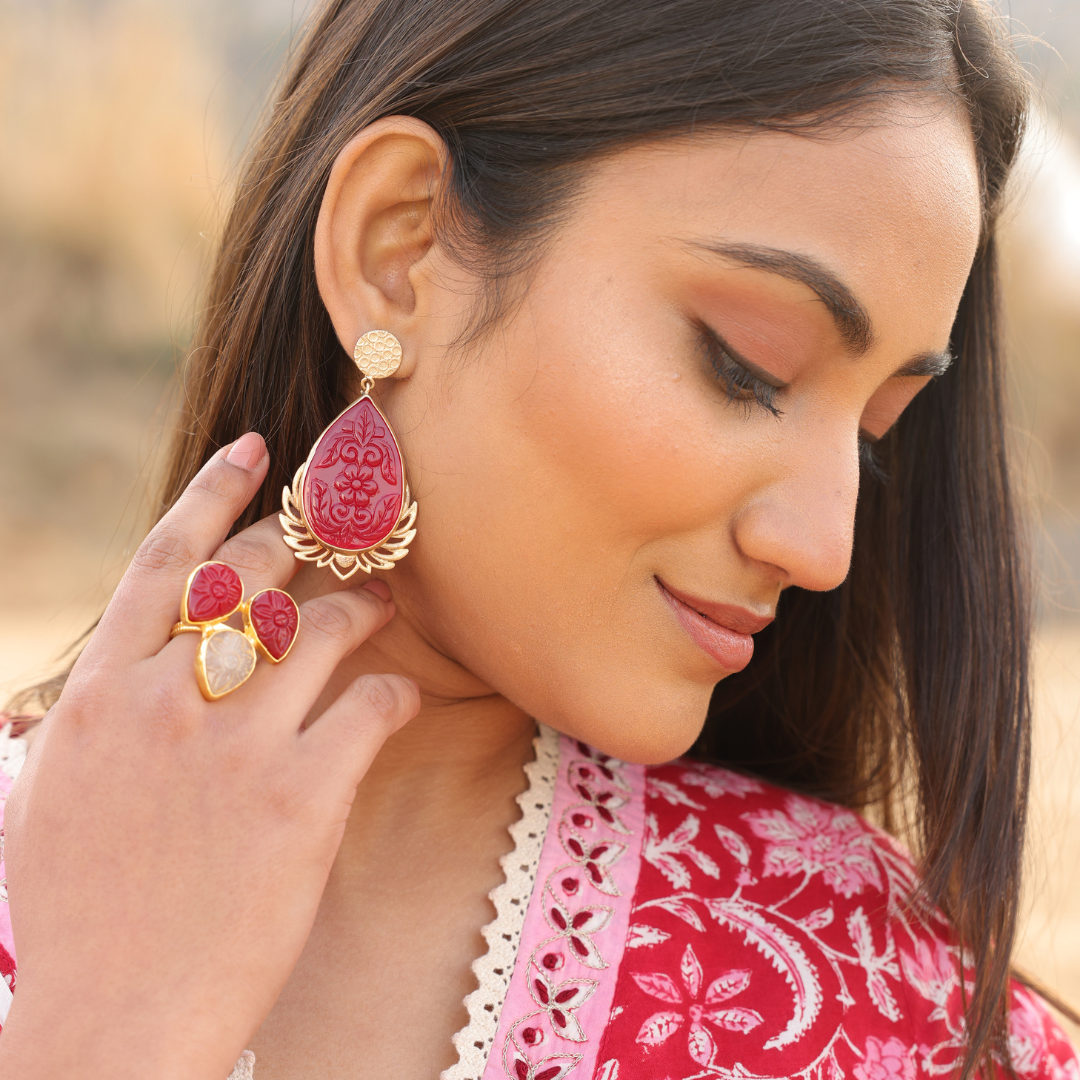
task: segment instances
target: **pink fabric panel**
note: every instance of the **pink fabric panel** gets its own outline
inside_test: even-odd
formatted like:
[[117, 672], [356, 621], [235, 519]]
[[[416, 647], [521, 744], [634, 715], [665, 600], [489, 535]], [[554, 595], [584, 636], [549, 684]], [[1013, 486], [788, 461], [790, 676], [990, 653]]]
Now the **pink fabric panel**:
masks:
[[524, 926], [518, 956], [483, 1080], [559, 1080], [571, 1072], [582, 1080], [593, 1076], [601, 1041], [609, 1021], [618, 972], [623, 955], [640, 866], [644, 824], [644, 767], [622, 764], [564, 737], [560, 743], [560, 756], [551, 817]]

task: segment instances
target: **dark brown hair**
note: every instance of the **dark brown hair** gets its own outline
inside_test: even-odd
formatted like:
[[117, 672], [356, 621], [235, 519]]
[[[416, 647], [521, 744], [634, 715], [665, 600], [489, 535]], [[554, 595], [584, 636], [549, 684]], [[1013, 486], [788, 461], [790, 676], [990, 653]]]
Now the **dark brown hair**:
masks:
[[638, 141], [717, 127], [780, 130], [821, 138], [897, 90], [928, 89], [959, 99], [970, 116], [981, 179], [984, 233], [952, 333], [956, 364], [918, 397], [879, 449], [886, 482], [866, 471], [860, 493], [852, 570], [843, 586], [825, 595], [789, 590], [748, 671], [719, 685], [695, 753], [846, 804], [895, 808], [904, 776], [915, 777], [916, 835], [928, 896], [950, 914], [978, 969], [968, 1006], [967, 1078], [994, 1049], [1005, 1059], [1006, 979], [1016, 923], [1029, 763], [1029, 573], [1009, 480], [994, 234], [1002, 190], [1022, 132], [1026, 94], [1015, 60], [985, 2], [968, 0], [331, 0], [316, 15], [293, 57], [239, 183], [186, 374], [184, 407], [160, 508], [169, 507], [213, 450], [251, 428], [265, 435], [271, 459], [268, 479], [238, 528], [274, 511], [283, 486], [320, 431], [342, 407], [351, 371], [317, 291], [312, 240], [323, 191], [334, 159], [356, 131], [383, 115], [408, 114], [428, 122], [446, 141], [451, 157], [441, 217], [448, 243], [488, 273], [495, 316], [505, 284], [524, 268], [565, 211], [590, 160]]

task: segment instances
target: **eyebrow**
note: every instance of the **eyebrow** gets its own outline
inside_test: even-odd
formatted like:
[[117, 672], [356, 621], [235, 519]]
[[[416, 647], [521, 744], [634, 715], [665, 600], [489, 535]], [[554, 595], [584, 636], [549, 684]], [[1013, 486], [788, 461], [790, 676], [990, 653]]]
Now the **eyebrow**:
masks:
[[[764, 246], [718, 241], [693, 241], [691, 246], [747, 267], [764, 270], [803, 284], [810, 288], [830, 313], [843, 340], [855, 355], [864, 355], [876, 341], [871, 316], [848, 287], [831, 271], [815, 259], [798, 253]], [[949, 368], [954, 358], [949, 350], [919, 354], [896, 372], [895, 376], [939, 376]]]

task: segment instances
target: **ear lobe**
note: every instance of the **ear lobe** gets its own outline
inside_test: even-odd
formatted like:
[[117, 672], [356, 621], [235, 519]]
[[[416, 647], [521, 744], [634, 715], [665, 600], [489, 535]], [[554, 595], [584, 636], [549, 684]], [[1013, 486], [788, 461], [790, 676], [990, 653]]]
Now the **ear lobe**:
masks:
[[[317, 285], [341, 343], [350, 356], [356, 340], [369, 329], [387, 329], [404, 341], [412, 323], [426, 311], [424, 291], [426, 284], [421, 268], [433, 245], [432, 210], [447, 157], [446, 145], [431, 127], [411, 117], [388, 117], [365, 128], [339, 154], [328, 181], [316, 228], [314, 251]], [[409, 375], [403, 362], [400, 377]]]

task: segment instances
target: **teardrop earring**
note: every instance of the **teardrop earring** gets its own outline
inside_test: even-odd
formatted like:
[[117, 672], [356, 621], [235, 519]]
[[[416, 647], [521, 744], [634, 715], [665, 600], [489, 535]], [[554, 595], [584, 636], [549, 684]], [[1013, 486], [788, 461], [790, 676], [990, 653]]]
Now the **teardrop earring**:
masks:
[[360, 569], [368, 573], [375, 569], [387, 570], [406, 555], [415, 534], [417, 503], [411, 499], [399, 446], [388, 421], [369, 395], [376, 379], [391, 377], [401, 364], [402, 350], [398, 340], [387, 331], [377, 330], [366, 332], [356, 343], [353, 357], [362, 375], [362, 395], [324, 430], [283, 494], [283, 512], [279, 516], [287, 543], [298, 559], [329, 567], [343, 581]]

